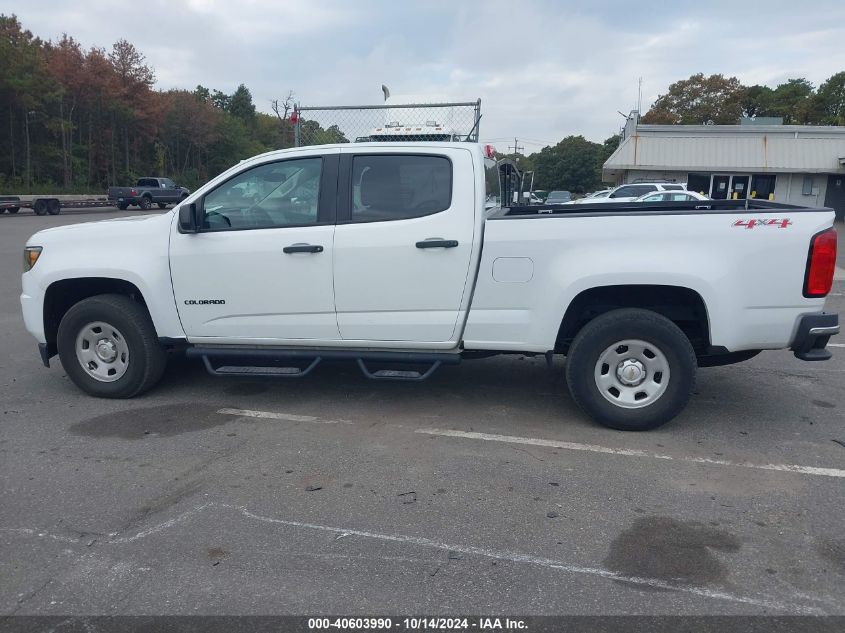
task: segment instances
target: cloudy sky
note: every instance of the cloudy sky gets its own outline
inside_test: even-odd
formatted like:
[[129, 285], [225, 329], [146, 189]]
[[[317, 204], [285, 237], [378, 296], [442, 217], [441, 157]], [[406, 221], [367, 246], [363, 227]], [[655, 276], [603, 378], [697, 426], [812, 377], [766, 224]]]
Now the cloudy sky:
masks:
[[642, 77], [644, 110], [673, 81], [698, 72], [734, 75], [747, 84], [760, 83], [773, 86], [790, 77], [806, 77], [816, 85], [835, 72], [845, 70], [845, 0], [814, 0], [810, 2], [677, 0], [626, 2], [531, 0], [407, 0], [148, 0], [142, 4], [128, 0], [0, 0], [0, 13], [16, 13], [26, 27], [44, 39], [57, 39], [65, 31], [86, 46], [110, 47], [120, 37], [134, 42], [155, 69], [158, 88], [194, 88], [198, 83], [230, 93], [240, 82], [247, 85], [259, 110], [269, 111], [269, 102], [293, 90], [302, 105], [379, 103], [383, 83], [395, 94], [433, 95], [461, 101], [482, 98], [481, 136], [502, 150], [515, 135], [530, 153], [571, 133], [599, 141], [616, 132], [623, 121], [617, 110], [626, 112], [636, 105], [638, 77]]

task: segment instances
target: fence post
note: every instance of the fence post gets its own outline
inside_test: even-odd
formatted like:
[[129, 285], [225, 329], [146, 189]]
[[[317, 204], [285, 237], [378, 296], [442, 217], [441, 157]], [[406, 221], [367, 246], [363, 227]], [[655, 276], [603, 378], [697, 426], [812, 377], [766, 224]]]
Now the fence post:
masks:
[[301, 147], [301, 113], [299, 112], [298, 105], [294, 105], [294, 111], [296, 115], [296, 120], [294, 126], [294, 147]]
[[478, 98], [476, 105], [475, 114], [476, 119], [475, 122], [475, 142], [478, 142], [480, 138], [480, 128], [481, 106], [481, 98]]

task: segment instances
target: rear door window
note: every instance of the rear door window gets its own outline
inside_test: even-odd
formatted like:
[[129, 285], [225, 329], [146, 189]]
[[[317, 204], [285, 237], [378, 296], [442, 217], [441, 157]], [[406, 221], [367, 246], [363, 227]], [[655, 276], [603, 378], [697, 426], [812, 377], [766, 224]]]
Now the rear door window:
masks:
[[425, 216], [445, 211], [451, 206], [452, 190], [452, 165], [450, 160], [444, 156], [424, 155], [355, 155], [352, 163], [351, 222], [393, 221]]

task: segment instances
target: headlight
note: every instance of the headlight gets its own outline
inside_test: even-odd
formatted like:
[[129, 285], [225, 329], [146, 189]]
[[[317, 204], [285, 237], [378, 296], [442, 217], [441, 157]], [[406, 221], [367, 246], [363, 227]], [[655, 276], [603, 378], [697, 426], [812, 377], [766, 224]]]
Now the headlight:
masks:
[[42, 251], [42, 247], [38, 246], [26, 246], [24, 252], [23, 270], [26, 272], [32, 269], [36, 263]]

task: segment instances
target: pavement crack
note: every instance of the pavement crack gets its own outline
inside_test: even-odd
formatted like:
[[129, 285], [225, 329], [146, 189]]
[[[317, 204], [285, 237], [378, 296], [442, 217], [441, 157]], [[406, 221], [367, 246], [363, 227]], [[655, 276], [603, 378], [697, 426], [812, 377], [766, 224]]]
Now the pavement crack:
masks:
[[44, 590], [47, 586], [53, 582], [54, 578], [50, 576], [41, 586], [34, 590], [24, 597], [18, 600], [18, 604], [11, 612], [6, 615], [10, 616], [15, 615], [25, 604]]

